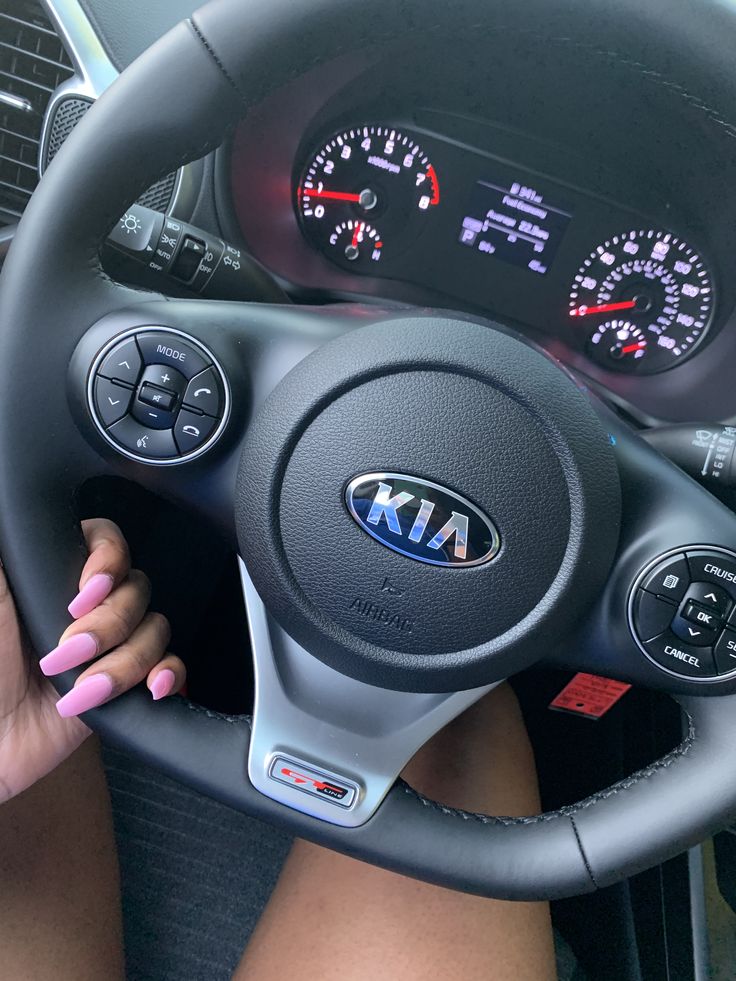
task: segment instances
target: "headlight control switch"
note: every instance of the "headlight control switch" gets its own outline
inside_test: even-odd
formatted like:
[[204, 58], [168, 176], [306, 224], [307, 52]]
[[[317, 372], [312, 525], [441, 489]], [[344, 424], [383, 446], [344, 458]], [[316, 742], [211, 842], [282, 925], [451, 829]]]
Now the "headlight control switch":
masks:
[[212, 447], [226, 426], [230, 408], [230, 391], [224, 372], [210, 352], [197, 340], [171, 328], [143, 326], [111, 341], [97, 357], [89, 377], [88, 404], [94, 422], [105, 439], [121, 454], [138, 462], [156, 465], [169, 465], [187, 462], [200, 456]]

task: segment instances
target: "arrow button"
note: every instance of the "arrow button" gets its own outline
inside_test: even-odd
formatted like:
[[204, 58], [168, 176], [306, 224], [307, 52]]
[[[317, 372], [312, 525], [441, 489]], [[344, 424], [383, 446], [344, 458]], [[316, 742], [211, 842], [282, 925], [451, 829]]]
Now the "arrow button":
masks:
[[106, 378], [118, 380], [131, 385], [137, 384], [142, 367], [142, 359], [134, 338], [130, 338], [113, 348], [103, 361], [98, 370], [98, 374]]
[[[708, 626], [688, 620], [682, 615], [677, 614], [674, 618], [670, 627], [676, 637], [690, 645], [700, 647], [711, 647], [718, 638], [722, 626], [721, 621], [717, 621], [717, 626]], [[687, 604], [683, 612], [687, 616], [688, 608], [695, 604]]]
[[95, 407], [100, 421], [106, 430], [125, 416], [131, 401], [132, 391], [117, 384], [105, 378], [98, 377], [95, 382]]
[[725, 620], [733, 605], [731, 598], [725, 588], [712, 582], [692, 582], [688, 589], [685, 598], [686, 602], [693, 602], [719, 619]]

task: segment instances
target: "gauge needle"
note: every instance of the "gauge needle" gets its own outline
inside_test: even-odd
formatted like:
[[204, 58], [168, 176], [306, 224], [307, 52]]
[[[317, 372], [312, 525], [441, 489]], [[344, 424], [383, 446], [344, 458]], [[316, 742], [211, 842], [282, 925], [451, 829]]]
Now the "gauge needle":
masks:
[[626, 346], [621, 349], [621, 354], [623, 355], [637, 351], [646, 347], [646, 341], [642, 341]]
[[360, 203], [360, 194], [334, 191], [309, 189], [303, 191], [304, 197], [326, 199]]
[[575, 309], [571, 310], [570, 315], [575, 317], [633, 309], [636, 305], [636, 300], [631, 300], [615, 303], [605, 304], [597, 306], [581, 306]]
[[358, 246], [360, 236], [363, 230], [363, 223], [358, 223], [355, 227], [353, 235], [351, 244], [353, 249], [356, 249]]

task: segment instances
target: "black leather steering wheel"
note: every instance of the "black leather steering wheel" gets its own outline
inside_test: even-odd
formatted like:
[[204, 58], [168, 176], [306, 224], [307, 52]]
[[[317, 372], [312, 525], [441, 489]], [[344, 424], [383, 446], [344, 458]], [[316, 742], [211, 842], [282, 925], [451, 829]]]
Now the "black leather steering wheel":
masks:
[[[736, 95], [732, 58], [736, 13], [734, 4], [687, 0], [546, 0], [520, 5], [492, 2], [314, 0], [309, 5], [280, 0], [214, 0], [145, 53], [94, 106], [54, 160], [23, 217], [0, 281], [0, 543], [13, 588], [37, 651], [50, 650], [67, 623], [65, 606], [84, 560], [73, 496], [84, 479], [115, 471], [198, 511], [239, 550], [258, 678], [254, 719], [221, 716], [178, 698], [155, 706], [139, 691], [88, 715], [91, 726], [169, 773], [230, 805], [350, 855], [432, 882], [489, 896], [520, 899], [554, 898], [595, 890], [668, 858], [712, 833], [736, 815], [736, 679], [705, 680], [658, 668], [632, 637], [628, 619], [631, 588], [657, 556], [707, 547], [736, 550], [736, 517], [648, 447], [547, 357], [496, 325], [436, 312], [354, 307], [308, 308], [171, 300], [121, 287], [103, 275], [99, 246], [126, 206], [153, 180], [216, 147], [231, 124], [280, 84], [342, 53], [471, 36], [492, 45], [529, 29], [584, 45], [606, 44], [669, 85], [674, 65], [679, 88], [726, 128]], [[395, 778], [405, 762], [428, 736], [493, 685], [540, 658], [626, 679], [673, 694], [689, 721], [687, 738], [672, 754], [603, 793], [556, 812], [516, 820], [463, 813], [429, 802]], [[231, 399], [223, 433], [207, 453], [180, 465], [154, 466], [117, 454], [94, 425], [87, 398], [90, 373], [115, 340], [153, 327], [190, 351], [199, 343], [224, 373]], [[477, 509], [500, 538], [467, 567], [468, 548], [443, 551], [447, 565], [427, 564], [390, 547], [370, 533], [351, 515], [345, 493], [406, 479], [450, 514]], [[468, 547], [479, 544], [471, 526]]]

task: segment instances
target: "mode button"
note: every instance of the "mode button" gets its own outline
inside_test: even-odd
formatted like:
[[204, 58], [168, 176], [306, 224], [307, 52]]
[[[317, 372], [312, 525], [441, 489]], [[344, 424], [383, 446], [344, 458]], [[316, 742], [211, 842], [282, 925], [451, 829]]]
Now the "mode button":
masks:
[[188, 380], [206, 369], [209, 365], [209, 361], [201, 354], [199, 350], [188, 344], [177, 335], [164, 332], [152, 332], [137, 333], [136, 339], [144, 361], [146, 365], [166, 365], [174, 368], [183, 374]]

